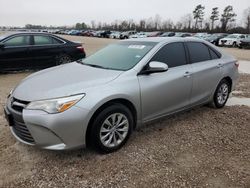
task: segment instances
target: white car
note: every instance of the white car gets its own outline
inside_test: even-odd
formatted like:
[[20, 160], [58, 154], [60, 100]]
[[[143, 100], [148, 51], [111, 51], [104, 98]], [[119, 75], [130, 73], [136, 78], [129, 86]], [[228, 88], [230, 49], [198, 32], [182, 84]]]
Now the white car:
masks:
[[147, 34], [143, 32], [142, 32], [129, 36], [129, 38], [146, 38], [147, 36]]
[[229, 35], [226, 37], [219, 40], [219, 46], [230, 46], [235, 47], [239, 45], [240, 40], [246, 38], [246, 35], [242, 34], [233, 34]]
[[113, 32], [110, 34], [110, 38], [115, 39], [119, 39], [120, 38], [120, 34], [122, 33], [119, 32]]

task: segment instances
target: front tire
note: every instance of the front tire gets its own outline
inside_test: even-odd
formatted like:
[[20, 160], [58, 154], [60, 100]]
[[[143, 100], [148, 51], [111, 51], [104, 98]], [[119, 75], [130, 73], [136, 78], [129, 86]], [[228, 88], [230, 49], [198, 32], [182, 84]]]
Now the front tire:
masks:
[[229, 97], [230, 92], [231, 88], [231, 86], [229, 82], [225, 79], [223, 79], [218, 85], [214, 94], [213, 101], [213, 106], [216, 108], [223, 108], [225, 105]]
[[121, 104], [112, 104], [99, 113], [93, 122], [90, 134], [91, 146], [93, 146], [95, 150], [101, 153], [108, 153], [113, 152], [121, 148], [127, 141], [132, 131], [134, 124], [134, 122], [132, 114], [129, 109], [125, 106]]

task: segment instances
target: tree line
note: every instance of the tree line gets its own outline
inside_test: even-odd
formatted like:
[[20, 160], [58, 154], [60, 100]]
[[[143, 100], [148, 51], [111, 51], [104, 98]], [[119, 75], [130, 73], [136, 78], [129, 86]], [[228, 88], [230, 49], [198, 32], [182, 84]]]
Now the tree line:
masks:
[[[110, 23], [100, 22], [91, 21], [91, 25], [87, 25], [83, 23], [81, 24], [80, 23], [76, 24], [76, 28], [81, 29], [94, 29], [117, 30], [129, 30], [152, 31], [156, 30], [173, 31], [200, 32], [229, 32], [250, 33], [250, 7], [244, 10], [243, 18], [244, 26], [237, 26], [236, 21], [237, 14], [234, 11], [233, 6], [229, 5], [225, 7], [221, 14], [218, 7], [213, 7], [209, 16], [209, 17], [205, 18], [205, 6], [199, 4], [194, 8], [193, 12], [185, 15], [177, 22], [175, 23], [170, 19], [162, 19], [158, 14], [153, 17], [146, 19], [142, 19], [138, 22], [136, 22], [132, 19], [126, 20], [116, 20]], [[79, 28], [80, 24], [81, 25], [85, 26]]]
[[[250, 7], [244, 10], [242, 21], [243, 24], [240, 26], [236, 24], [237, 15], [234, 11], [233, 6], [229, 5], [225, 7], [221, 13], [220, 12], [218, 7], [212, 8], [209, 16], [205, 18], [205, 6], [198, 4], [194, 9], [192, 13], [187, 14], [180, 18], [180, 20], [175, 23], [170, 19], [164, 19], [158, 14], [152, 17], [146, 19], [142, 19], [137, 22], [132, 19], [124, 20], [116, 20], [110, 23], [102, 22], [97, 22], [93, 20], [89, 25], [83, 22], [81, 23], [77, 23], [69, 29], [77, 29], [110, 30], [116, 30], [123, 31], [128, 30], [149, 31], [153, 31], [157, 30], [164, 31], [171, 31], [194, 32], [212, 32], [210, 33], [219, 32], [225, 32], [250, 33]], [[48, 27], [37, 25], [26, 24], [25, 29], [43, 29]], [[70, 27], [56, 27], [65, 29]], [[52, 25], [50, 28], [54, 28]]]

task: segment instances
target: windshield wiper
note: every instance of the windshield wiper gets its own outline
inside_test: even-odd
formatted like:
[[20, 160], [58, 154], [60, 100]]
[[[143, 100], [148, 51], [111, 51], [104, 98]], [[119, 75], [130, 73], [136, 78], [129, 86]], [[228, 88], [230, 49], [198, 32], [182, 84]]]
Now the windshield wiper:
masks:
[[91, 64], [87, 64], [81, 61], [77, 61], [80, 63], [87, 66], [95, 67], [96, 68], [109, 69], [109, 68], [104, 67], [100, 65]]

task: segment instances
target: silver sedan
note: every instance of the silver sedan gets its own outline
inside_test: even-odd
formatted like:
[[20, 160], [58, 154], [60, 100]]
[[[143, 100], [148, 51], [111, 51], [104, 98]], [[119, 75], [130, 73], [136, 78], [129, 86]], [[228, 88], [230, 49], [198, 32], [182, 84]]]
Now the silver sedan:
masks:
[[133, 39], [118, 42], [108, 46], [83, 60], [60, 66], [51, 68], [32, 74], [22, 81], [9, 95], [5, 109], [5, 115], [10, 125], [10, 129], [17, 140], [29, 145], [34, 145], [44, 149], [61, 150], [90, 146], [101, 152], [112, 152], [119, 149], [124, 145], [135, 128], [162, 117], [203, 104], [211, 104], [217, 108], [222, 108], [226, 103], [230, 93], [233, 89], [238, 75], [238, 64], [236, 60], [209, 43], [199, 39], [171, 37], [172, 38], [155, 38]]

